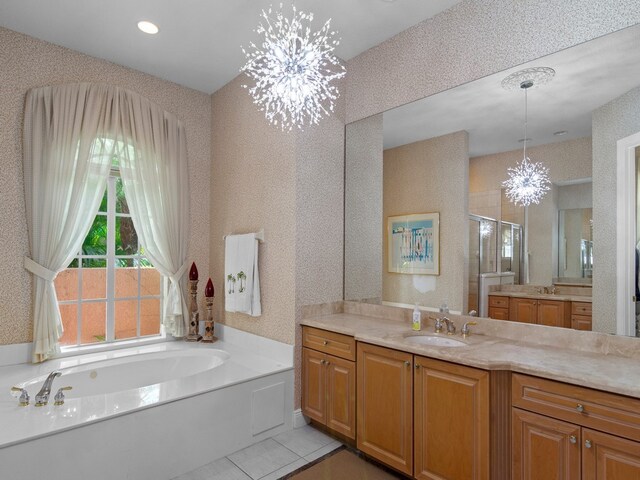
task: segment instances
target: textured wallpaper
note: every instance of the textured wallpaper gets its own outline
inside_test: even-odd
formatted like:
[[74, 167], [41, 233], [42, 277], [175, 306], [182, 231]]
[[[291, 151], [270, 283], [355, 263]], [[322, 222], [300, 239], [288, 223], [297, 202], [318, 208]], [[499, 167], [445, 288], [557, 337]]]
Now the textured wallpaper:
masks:
[[[468, 188], [468, 132], [457, 132], [451, 134], [390, 149], [384, 151], [383, 197], [383, 231], [383, 301], [411, 304], [419, 301], [420, 305], [438, 308], [445, 299], [450, 309], [460, 311], [466, 308], [468, 285]], [[387, 216], [440, 212], [440, 276], [426, 276], [425, 281], [434, 283], [427, 293], [421, 293], [413, 284], [420, 276], [388, 273], [386, 222]]]
[[[554, 240], [554, 231], [557, 235], [557, 201], [555, 188], [540, 203], [529, 207], [530, 284], [551, 285], [553, 277], [557, 276], [557, 244]], [[589, 178], [592, 174], [592, 159], [591, 136], [552, 144], [538, 146], [528, 149], [529, 156], [536, 161], [540, 161], [550, 168], [550, 180], [555, 183], [565, 181]], [[522, 157], [522, 150], [512, 151], [472, 158], [469, 167], [469, 190], [474, 193], [491, 192], [499, 196], [502, 182], [507, 179], [507, 168], [516, 164]], [[505, 217], [506, 220], [523, 223], [522, 219]]]
[[594, 254], [593, 297], [593, 322], [594, 330], [612, 333], [616, 332], [616, 302], [617, 280], [616, 264], [617, 248], [616, 222], [617, 202], [617, 141], [640, 131], [640, 86], [594, 111], [592, 119], [593, 155], [593, 215], [594, 227], [593, 232]]
[[382, 201], [383, 155], [383, 115], [377, 115], [346, 125], [345, 164], [345, 300], [382, 300], [382, 238], [383, 224]]
[[[244, 81], [241, 76], [212, 95], [211, 218], [211, 232], [210, 255], [214, 282], [220, 293], [215, 302], [216, 319], [230, 326], [286, 343], [294, 344], [295, 310], [295, 239], [296, 231], [295, 188], [296, 174], [295, 151], [295, 134], [291, 135], [267, 124], [263, 114], [256, 108], [246, 90], [241, 87]], [[253, 232], [261, 229], [265, 230], [265, 242], [259, 246], [259, 265], [263, 315], [256, 318], [241, 314], [224, 312], [224, 234]]]
[[259, 246], [262, 308], [263, 316], [255, 318], [240, 314], [225, 312], [223, 298], [216, 302], [216, 319], [230, 326], [296, 346], [296, 409], [300, 403], [300, 368], [301, 330], [298, 325], [303, 305], [340, 301], [343, 294], [343, 237], [344, 101], [340, 101], [335, 115], [322, 121], [320, 125], [303, 131], [283, 132], [267, 123], [262, 112], [256, 108], [246, 90], [241, 88], [244, 78], [239, 76], [212, 96], [211, 259], [216, 285], [224, 285], [224, 244], [222, 238], [225, 234], [265, 230], [265, 242]]
[[446, 11], [411, 28], [349, 60], [347, 67], [347, 123], [361, 119], [482, 77], [538, 58], [635, 24], [640, 23], [640, 3], [636, 0], [571, 0], [559, 1], [525, 0], [465, 0]]
[[28, 342], [32, 340], [31, 278], [23, 266], [24, 256], [28, 254], [28, 246], [23, 187], [22, 158], [22, 128], [24, 99], [28, 88], [72, 82], [101, 82], [120, 86], [135, 91], [174, 114], [184, 122], [187, 136], [191, 186], [191, 229], [190, 258], [196, 262], [203, 278], [209, 270], [209, 203], [210, 99], [208, 95], [171, 83], [137, 71], [78, 53], [4, 28], [0, 28], [0, 162], [2, 170], [0, 177], [0, 242], [4, 250], [0, 263], [0, 345]]

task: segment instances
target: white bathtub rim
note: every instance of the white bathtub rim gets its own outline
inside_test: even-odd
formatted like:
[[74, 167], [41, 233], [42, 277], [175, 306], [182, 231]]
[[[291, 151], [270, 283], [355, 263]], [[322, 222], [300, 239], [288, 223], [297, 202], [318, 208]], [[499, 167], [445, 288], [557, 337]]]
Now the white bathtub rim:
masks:
[[[45, 365], [22, 365], [0, 368], [0, 388], [5, 389], [0, 394], [0, 418], [9, 418], [0, 434], [0, 449], [13, 445], [130, 413], [140, 410], [206, 393], [293, 369], [293, 362], [285, 363], [277, 362], [270, 358], [262, 357], [237, 345], [221, 341], [214, 344], [171, 342], [136, 348], [96, 354], [52, 360]], [[152, 386], [137, 388], [125, 391], [77, 398], [68, 400], [63, 407], [57, 407], [51, 404], [38, 408], [31, 405], [27, 407], [18, 407], [15, 399], [7, 393], [12, 384], [38, 375], [58, 368], [63, 364], [76, 360], [82, 364], [91, 363], [97, 357], [103, 360], [105, 356], [116, 358], [144, 353], [203, 348], [211, 348], [223, 350], [230, 354], [230, 360], [215, 368], [214, 378], [209, 378], [211, 370], [157, 384], [163, 392], [159, 399], [148, 404], [140, 404], [144, 389]], [[97, 400], [105, 404], [105, 411], [96, 416], [90, 409], [90, 405]], [[74, 409], [82, 413], [65, 421], [61, 409]], [[52, 427], [46, 427], [45, 420], [51, 422], [56, 424]], [[51, 417], [51, 413], [61, 413], [59, 417]], [[53, 390], [63, 384], [56, 383]], [[36, 392], [30, 392], [32, 399]]]

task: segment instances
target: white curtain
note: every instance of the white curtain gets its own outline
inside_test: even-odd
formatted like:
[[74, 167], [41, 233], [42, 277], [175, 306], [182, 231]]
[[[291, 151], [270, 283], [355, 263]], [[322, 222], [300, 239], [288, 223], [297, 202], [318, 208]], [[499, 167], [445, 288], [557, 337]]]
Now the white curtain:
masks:
[[125, 192], [128, 198], [132, 219], [146, 254], [160, 273], [171, 279], [163, 310], [167, 332], [177, 336], [184, 335], [187, 309], [180, 283], [186, 271], [189, 217], [189, 203], [186, 142], [183, 126], [177, 119], [135, 93], [113, 86], [94, 84], [74, 84], [39, 88], [28, 91], [25, 105], [24, 150], [25, 192], [31, 256], [25, 259], [25, 267], [35, 275], [33, 362], [41, 362], [58, 351], [58, 341], [63, 332], [60, 314], [53, 282], [57, 273], [64, 269], [79, 250], [97, 212], [105, 187], [113, 156], [119, 154]]
[[79, 249], [90, 228], [104, 191], [111, 161], [114, 143], [96, 142], [96, 138], [105, 138], [114, 126], [114, 105], [105, 88], [98, 86], [77, 85], [39, 88], [28, 92], [25, 106], [24, 147], [25, 198], [31, 257], [25, 259], [25, 267], [34, 274], [34, 329], [33, 362], [41, 362], [58, 351], [58, 341], [63, 332], [54, 284], [57, 273], [66, 268]]
[[146, 255], [161, 274], [169, 279], [168, 289], [164, 296], [164, 325], [167, 332], [177, 337], [185, 336], [188, 310], [180, 283], [186, 271], [189, 236], [189, 190], [185, 128], [176, 118], [138, 95], [132, 94], [121, 99], [123, 137], [125, 141], [120, 157], [120, 169], [124, 189], [135, 228]]

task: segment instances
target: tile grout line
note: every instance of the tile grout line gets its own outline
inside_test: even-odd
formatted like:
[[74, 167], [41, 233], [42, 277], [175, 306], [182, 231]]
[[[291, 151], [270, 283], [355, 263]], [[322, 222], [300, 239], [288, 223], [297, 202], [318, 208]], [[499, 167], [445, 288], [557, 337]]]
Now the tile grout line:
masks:
[[[243, 473], [248, 477], [252, 479], [252, 480], [256, 480], [258, 479], [254, 479], [248, 472], [244, 470], [230, 458], [228, 456], [223, 458], [226, 458]], [[243, 450], [238, 450], [241, 451]], [[238, 452], [233, 452], [236, 453]]]

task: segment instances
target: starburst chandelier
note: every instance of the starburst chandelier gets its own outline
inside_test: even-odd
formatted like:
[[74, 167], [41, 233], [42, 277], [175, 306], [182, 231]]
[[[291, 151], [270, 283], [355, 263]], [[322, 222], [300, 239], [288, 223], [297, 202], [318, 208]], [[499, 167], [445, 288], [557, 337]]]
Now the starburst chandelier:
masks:
[[318, 124], [319, 120], [334, 111], [335, 101], [339, 95], [338, 89], [332, 82], [345, 76], [345, 68], [333, 53], [339, 42], [336, 31], [331, 30], [329, 18], [321, 29], [312, 33], [310, 25], [313, 20], [313, 14], [300, 11], [292, 6], [293, 13], [291, 19], [285, 18], [280, 3], [280, 10], [276, 12], [272, 7], [262, 11], [261, 20], [255, 32], [263, 37], [260, 47], [252, 42], [248, 51], [242, 48], [247, 60], [241, 71], [255, 81], [254, 86], [243, 85], [249, 92], [270, 123], [289, 131], [295, 126], [301, 129], [305, 126]]
[[507, 196], [512, 203], [526, 207], [532, 204], [538, 204], [550, 189], [549, 170], [542, 162], [532, 162], [528, 156], [526, 149], [528, 140], [527, 136], [528, 104], [527, 93], [529, 88], [549, 82], [556, 73], [553, 69], [546, 67], [539, 67], [522, 70], [506, 77], [502, 82], [503, 88], [508, 89], [520, 88], [524, 90], [525, 105], [523, 151], [523, 159], [514, 167], [509, 167], [507, 171], [509, 179], [503, 182]]

